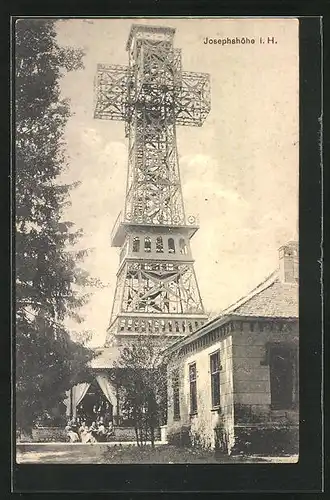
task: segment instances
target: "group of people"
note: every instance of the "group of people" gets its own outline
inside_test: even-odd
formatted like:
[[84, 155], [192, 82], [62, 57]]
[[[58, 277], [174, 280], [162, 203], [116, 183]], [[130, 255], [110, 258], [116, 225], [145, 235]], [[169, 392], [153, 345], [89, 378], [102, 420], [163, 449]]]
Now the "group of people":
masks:
[[76, 442], [89, 443], [102, 442], [106, 441], [114, 434], [112, 422], [110, 422], [106, 425], [105, 425], [103, 417], [99, 417], [97, 420], [92, 422], [91, 425], [87, 425], [86, 420], [79, 421], [79, 416], [76, 420], [76, 417], [69, 421], [65, 429], [70, 442]]

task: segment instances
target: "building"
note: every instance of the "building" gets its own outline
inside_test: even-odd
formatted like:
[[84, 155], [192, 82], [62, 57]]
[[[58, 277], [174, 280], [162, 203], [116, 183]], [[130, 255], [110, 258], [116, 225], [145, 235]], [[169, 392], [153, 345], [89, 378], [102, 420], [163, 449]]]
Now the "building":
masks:
[[299, 336], [298, 311], [298, 243], [290, 242], [279, 249], [279, 268], [249, 294], [222, 312], [220, 316], [207, 323], [191, 335], [179, 340], [168, 349], [168, 410], [167, 433], [169, 442], [190, 442], [232, 453], [238, 452], [265, 453], [275, 451], [297, 452], [298, 440], [299, 394], [298, 386], [299, 370], [298, 356]]

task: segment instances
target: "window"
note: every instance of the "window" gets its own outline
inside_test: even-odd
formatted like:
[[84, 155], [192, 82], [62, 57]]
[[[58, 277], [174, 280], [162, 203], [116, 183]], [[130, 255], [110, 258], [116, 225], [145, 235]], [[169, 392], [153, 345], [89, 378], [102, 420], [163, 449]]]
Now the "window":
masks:
[[184, 239], [182, 238], [180, 238], [179, 243], [180, 250], [180, 254], [186, 255], [187, 253], [187, 247]]
[[173, 419], [176, 420], [180, 420], [180, 396], [179, 375], [179, 369], [176, 369], [173, 371], [172, 378], [173, 401]]
[[282, 410], [291, 408], [294, 402], [295, 385], [294, 380], [294, 373], [296, 366], [296, 356], [294, 356], [294, 350], [287, 346], [278, 344], [269, 346], [270, 385], [271, 391], [271, 405], [273, 409], [278, 409]]
[[150, 237], [145, 237], [145, 239], [144, 248], [145, 252], [151, 252], [151, 241]]
[[138, 237], [134, 237], [133, 240], [133, 252], [139, 252], [140, 250], [140, 238]]
[[197, 378], [196, 367], [196, 363], [194, 363], [189, 366], [189, 373], [190, 395], [190, 414], [196, 414], [197, 412]]
[[159, 253], [163, 253], [163, 240], [161, 236], [160, 236], [156, 238], [156, 252]]
[[211, 355], [210, 356], [210, 363], [211, 385], [211, 389], [212, 407], [216, 407], [220, 405], [220, 351], [218, 351]]
[[168, 241], [168, 249], [169, 253], [175, 253], [175, 245], [174, 240], [173, 238], [169, 238]]

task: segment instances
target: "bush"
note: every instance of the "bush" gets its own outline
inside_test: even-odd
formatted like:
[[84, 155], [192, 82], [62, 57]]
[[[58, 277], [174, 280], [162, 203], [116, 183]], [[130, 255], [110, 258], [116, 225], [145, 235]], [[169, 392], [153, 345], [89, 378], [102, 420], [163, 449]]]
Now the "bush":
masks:
[[192, 446], [191, 438], [190, 425], [183, 425], [178, 429], [173, 431], [169, 431], [167, 436], [168, 444], [173, 445], [179, 447], [188, 447]]
[[229, 440], [228, 433], [223, 425], [224, 424], [219, 424], [214, 427], [215, 438], [215, 451], [218, 452], [225, 454], [228, 454], [229, 448]]

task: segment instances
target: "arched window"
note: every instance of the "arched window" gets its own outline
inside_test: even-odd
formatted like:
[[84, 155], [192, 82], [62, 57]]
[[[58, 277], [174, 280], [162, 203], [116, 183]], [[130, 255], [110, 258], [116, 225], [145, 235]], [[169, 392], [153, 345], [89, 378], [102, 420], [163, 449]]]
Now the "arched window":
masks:
[[169, 238], [168, 241], [168, 249], [169, 253], [175, 253], [175, 245], [174, 240], [173, 238]]
[[140, 250], [140, 238], [138, 237], [134, 237], [133, 240], [133, 252], [139, 252]]
[[187, 253], [187, 248], [184, 238], [180, 238], [179, 243], [180, 250], [180, 254], [186, 255]]
[[145, 237], [145, 239], [144, 248], [145, 252], [151, 252], [151, 241], [150, 237]]
[[156, 252], [159, 253], [163, 253], [163, 240], [161, 236], [160, 236], [156, 238]]

